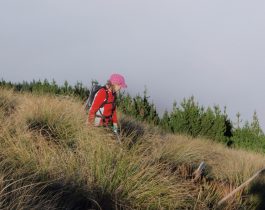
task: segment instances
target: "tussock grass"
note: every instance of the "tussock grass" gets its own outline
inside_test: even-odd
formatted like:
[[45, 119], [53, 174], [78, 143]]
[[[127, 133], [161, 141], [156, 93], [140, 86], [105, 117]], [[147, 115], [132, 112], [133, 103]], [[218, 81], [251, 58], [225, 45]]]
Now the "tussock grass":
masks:
[[[179, 188], [180, 182], [171, 182], [176, 179], [163, 172], [162, 167], [154, 164], [147, 159], [146, 155], [136, 156], [137, 149], [132, 149], [128, 152], [115, 145], [113, 139], [100, 130], [98, 132], [93, 128], [89, 128], [85, 125], [85, 121], [81, 112], [80, 115], [73, 111], [77, 109], [76, 103], [68, 102], [68, 108], [62, 108], [61, 101], [57, 99], [45, 98], [40, 98], [28, 95], [24, 95], [19, 98], [21, 104], [16, 113], [16, 118], [10, 119], [13, 123], [7, 125], [5, 131], [1, 136], [4, 148], [1, 155], [3, 157], [2, 166], [16, 173], [37, 173], [40, 180], [45, 181], [52, 179], [59, 179], [61, 183], [59, 189], [70, 189], [78, 194], [82, 194], [86, 203], [94, 201], [106, 209], [122, 209], [133, 208], [138, 209], [147, 208], [156, 209], [162, 206], [173, 209], [177, 206], [186, 206], [187, 201], [193, 200], [188, 189], [182, 188], [178, 191], [173, 189]], [[53, 124], [61, 129], [53, 130], [49, 132], [59, 132], [60, 136], [56, 136], [56, 140], [60, 140], [58, 145], [46, 140], [48, 137], [38, 130], [43, 128], [32, 129], [28, 124], [29, 119], [34, 119], [40, 121], [45, 118], [46, 124], [52, 125]], [[71, 150], [60, 142], [69, 138], [74, 138], [76, 146], [75, 151]], [[9, 133], [14, 124], [15, 126], [15, 132]], [[58, 123], [63, 123], [60, 128]], [[72, 198], [77, 198], [72, 194]]]
[[0, 122], [2, 122], [13, 113], [14, 113], [15, 110], [17, 105], [17, 100], [13, 97], [12, 96], [13, 92], [10, 90], [6, 90], [2, 88], [0, 88], [0, 93], [1, 91], [0, 98]]
[[[212, 141], [204, 139], [196, 139], [189, 137], [174, 135], [167, 135], [162, 138], [158, 136], [151, 138], [150, 139], [147, 144], [152, 144], [153, 149], [152, 154], [153, 158], [159, 161], [168, 163], [172, 172], [187, 178], [191, 178], [194, 171], [198, 166], [200, 162], [204, 161], [206, 164], [205, 178], [202, 182], [203, 189], [198, 195], [198, 199], [205, 205], [214, 209], [214, 206], [219, 200], [248, 179], [259, 170], [265, 167], [265, 159], [264, 155], [252, 152], [247, 152], [242, 150], [238, 150], [226, 148], [223, 145], [214, 143]], [[249, 201], [254, 199], [251, 194], [247, 195], [251, 190], [251, 185], [246, 191], [239, 194], [227, 205], [226, 209], [237, 209], [243, 206], [251, 206], [250, 210], [254, 208], [255, 203]]]
[[39, 182], [34, 182], [34, 175], [21, 177], [13, 177], [13, 179], [9, 179], [14, 175], [6, 173], [1, 173], [0, 186], [0, 203], [1, 209], [9, 210], [12, 209], [57, 209], [54, 205], [55, 198], [48, 195], [43, 194], [42, 191], [47, 187], [47, 183]]
[[84, 124], [85, 119], [81, 112], [82, 108], [73, 101], [62, 98], [54, 98], [50, 96], [36, 97], [31, 97], [27, 96], [23, 98], [24, 102], [21, 106], [17, 118], [17, 125], [22, 125], [26, 127], [30, 130], [42, 136], [47, 139], [60, 144], [64, 144], [70, 147], [74, 147], [75, 142], [80, 129], [80, 125]]
[[144, 151], [137, 146], [126, 151], [126, 146], [122, 148], [112, 145], [107, 146], [109, 139], [106, 140], [102, 139], [96, 144], [101, 147], [93, 153], [89, 152], [91, 147], [90, 142], [84, 140], [81, 148], [88, 151], [81, 152], [83, 155], [86, 154], [84, 158], [91, 161], [92, 182], [99, 186], [101, 186], [102, 192], [112, 195], [115, 202], [119, 206], [126, 209], [127, 205], [134, 209], [158, 209], [163, 207], [167, 209], [174, 209], [176, 206], [181, 207], [187, 206], [187, 204], [193, 202], [192, 198], [190, 195], [194, 189], [189, 182], [182, 180], [183, 182], [177, 177], [171, 175], [171, 174], [164, 170], [164, 165], [160, 164], [156, 164], [148, 158], [149, 150]]
[[190, 137], [169, 135], [168, 134], [167, 138], [161, 141], [159, 138], [159, 143], [155, 145], [157, 154], [159, 158], [164, 159], [176, 165], [183, 163], [194, 164], [197, 166], [201, 161], [205, 161], [210, 167], [208, 173], [211, 172], [212, 176], [217, 179], [222, 180], [229, 180], [237, 185], [240, 184], [248, 178], [252, 174], [259, 169], [265, 166], [265, 159], [264, 155], [252, 152], [247, 152], [242, 150], [238, 150], [226, 148], [225, 149], [223, 145], [214, 143], [212, 141], [204, 139], [194, 139]]
[[[90, 127], [86, 125], [86, 117], [81, 104], [73, 99], [48, 96], [36, 96], [28, 94], [15, 94], [11, 91], [1, 90], [0, 97], [6, 98], [6, 103], [16, 101], [11, 115], [5, 115], [5, 109], [0, 108], [2, 114], [0, 131], [0, 209], [127, 209], [215, 209], [217, 202], [236, 187], [242, 183], [258, 170], [264, 166], [264, 156], [259, 154], [225, 148], [208, 140], [191, 138], [182, 136], [163, 134], [154, 128], [150, 129], [145, 125], [139, 124], [135, 121], [131, 122], [126, 119], [122, 121], [121, 128], [123, 145], [118, 145], [115, 141], [115, 136], [105, 129]], [[265, 183], [260, 179], [246, 190], [240, 193], [230, 200], [224, 209], [252, 209], [263, 205], [259, 196], [262, 191], [257, 191], [258, 183]], [[205, 177], [195, 184], [192, 180], [192, 174], [202, 160], [206, 163]], [[17, 197], [16, 201], [11, 197]]]

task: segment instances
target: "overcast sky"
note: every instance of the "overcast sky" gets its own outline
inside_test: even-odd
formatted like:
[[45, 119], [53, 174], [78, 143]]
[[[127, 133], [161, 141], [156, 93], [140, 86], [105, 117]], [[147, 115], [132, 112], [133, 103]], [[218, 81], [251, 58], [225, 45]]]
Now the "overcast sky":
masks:
[[105, 83], [111, 73], [119, 73], [123, 74], [128, 85], [127, 91], [132, 94], [143, 93], [145, 85], [152, 100], [160, 112], [166, 110], [171, 111], [174, 100], [178, 103], [185, 97], [195, 96], [200, 105], [212, 107], [217, 104], [222, 108], [226, 106], [230, 118], [235, 122], [237, 112], [241, 112], [243, 120], [251, 120], [254, 110], [256, 110], [264, 131], [265, 125], [265, 99], [263, 95], [265, 71], [265, 0], [222, 0], [218, 1], [208, 0], [87, 0], [0, 0], [0, 78], [9, 81], [17, 82], [41, 79], [56, 80], [60, 85], [66, 80], [73, 84], [80, 81], [89, 86], [91, 79], [97, 79], [100, 83]]

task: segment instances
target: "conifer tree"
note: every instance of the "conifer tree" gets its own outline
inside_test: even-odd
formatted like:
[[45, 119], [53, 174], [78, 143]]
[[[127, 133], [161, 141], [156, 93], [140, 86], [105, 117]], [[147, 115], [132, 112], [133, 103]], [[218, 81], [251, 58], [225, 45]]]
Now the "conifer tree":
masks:
[[258, 118], [257, 113], [255, 110], [252, 118], [252, 121], [250, 125], [250, 128], [253, 133], [257, 136], [259, 136], [263, 135], [263, 132], [260, 126], [260, 125]]

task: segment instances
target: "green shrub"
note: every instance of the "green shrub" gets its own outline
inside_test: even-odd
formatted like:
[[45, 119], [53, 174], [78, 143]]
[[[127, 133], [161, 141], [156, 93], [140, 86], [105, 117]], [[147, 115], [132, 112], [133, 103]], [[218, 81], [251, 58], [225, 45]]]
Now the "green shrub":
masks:
[[225, 142], [227, 138], [232, 135], [232, 125], [228, 119], [226, 114], [221, 112], [219, 107], [215, 105], [214, 110], [208, 108], [205, 110], [203, 106], [199, 106], [199, 104], [195, 101], [194, 97], [190, 97], [189, 99], [184, 99], [181, 103], [179, 108], [175, 102], [173, 106], [173, 110], [170, 114], [166, 113], [162, 121], [163, 123], [162, 127], [169, 129], [174, 133], [178, 133], [187, 134], [196, 137], [201, 136], [213, 139], [218, 141]]

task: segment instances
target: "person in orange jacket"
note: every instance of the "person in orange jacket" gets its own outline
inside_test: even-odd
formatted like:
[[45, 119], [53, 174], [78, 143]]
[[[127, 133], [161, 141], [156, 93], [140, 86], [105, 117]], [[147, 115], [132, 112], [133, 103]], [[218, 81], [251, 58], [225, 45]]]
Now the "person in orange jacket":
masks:
[[103, 87], [99, 89], [95, 96], [91, 106], [89, 110], [88, 121], [90, 124], [94, 124], [96, 126], [113, 126], [113, 131], [117, 133], [118, 127], [118, 122], [116, 108], [115, 100], [116, 98], [116, 93], [120, 91], [122, 87], [123, 88], [127, 88], [124, 77], [122, 75], [118, 74], [112, 74], [109, 79], [106, 85]]

